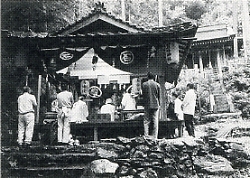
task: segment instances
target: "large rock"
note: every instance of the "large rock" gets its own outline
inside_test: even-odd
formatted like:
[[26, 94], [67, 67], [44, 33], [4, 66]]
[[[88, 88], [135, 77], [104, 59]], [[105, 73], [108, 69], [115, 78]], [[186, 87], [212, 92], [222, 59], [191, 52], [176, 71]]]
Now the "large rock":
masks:
[[158, 178], [157, 174], [153, 169], [149, 168], [143, 171], [138, 174], [138, 178]]
[[214, 174], [218, 175], [223, 174], [229, 175], [233, 173], [234, 171], [234, 170], [231, 165], [231, 162], [230, 162], [225, 158], [221, 156], [213, 155], [208, 155], [205, 157], [201, 156], [197, 156], [194, 161], [194, 164], [198, 172], [204, 172], [210, 174]]
[[103, 149], [104, 148], [97, 148], [96, 152], [97, 156], [97, 157], [102, 158], [118, 158], [118, 155], [115, 151]]
[[90, 167], [91, 171], [95, 174], [114, 174], [119, 166], [117, 163], [110, 162], [109, 160], [105, 159], [98, 159], [100, 160], [95, 160], [91, 162]]

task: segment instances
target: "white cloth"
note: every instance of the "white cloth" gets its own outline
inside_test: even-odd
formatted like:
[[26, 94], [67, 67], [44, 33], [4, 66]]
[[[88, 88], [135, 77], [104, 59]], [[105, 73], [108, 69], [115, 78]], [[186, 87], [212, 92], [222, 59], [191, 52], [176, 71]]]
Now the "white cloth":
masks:
[[24, 93], [20, 96], [18, 98], [18, 110], [20, 114], [23, 114], [29, 112], [34, 112], [34, 105], [36, 108], [37, 104], [36, 99], [34, 95], [32, 95], [27, 92]]
[[70, 137], [70, 117], [71, 109], [66, 107], [61, 108], [63, 109], [59, 109], [58, 116], [57, 114], [58, 120], [58, 142], [65, 143], [69, 143]]
[[58, 105], [59, 108], [66, 107], [71, 108], [74, 102], [73, 98], [73, 94], [71, 92], [67, 91], [63, 91], [61, 92], [57, 95]]
[[212, 94], [209, 95], [210, 105], [210, 110], [213, 111], [214, 109], [215, 104], [214, 95]]
[[115, 107], [114, 105], [110, 104], [106, 104], [102, 106], [100, 112], [102, 114], [110, 114], [111, 116], [111, 121], [114, 121]]
[[32, 140], [33, 137], [34, 125], [35, 116], [34, 113], [29, 113], [22, 115], [23, 114], [19, 114], [18, 125], [18, 139], [17, 141], [19, 145], [22, 145], [23, 143], [30, 144]]
[[190, 115], [194, 115], [195, 111], [196, 101], [196, 95], [193, 89], [189, 89], [186, 93], [186, 94], [183, 101], [183, 113], [186, 114]]
[[174, 102], [174, 111], [176, 114], [179, 120], [183, 120], [184, 119], [183, 116], [183, 112], [181, 107], [182, 105], [182, 101], [178, 98], [176, 98]]
[[122, 109], [127, 110], [136, 110], [136, 102], [135, 98], [128, 93], [125, 93], [123, 96], [121, 103], [124, 108]]
[[79, 100], [73, 104], [72, 111], [71, 120], [69, 121], [74, 122], [84, 122], [88, 121], [87, 118], [89, 114], [88, 108], [87, 104], [83, 101], [81, 100]]
[[34, 128], [34, 124], [35, 118], [34, 109], [37, 105], [36, 99], [34, 95], [32, 95], [27, 92], [26, 92], [19, 96], [18, 99], [18, 110], [19, 114], [18, 123], [18, 139], [17, 141], [19, 145], [22, 145], [24, 141], [26, 144], [30, 144], [32, 140]]
[[57, 96], [59, 111], [57, 116], [58, 118], [58, 142], [67, 143], [69, 142], [70, 138], [69, 139], [70, 131], [70, 123], [69, 123], [71, 116], [71, 108], [73, 104], [74, 100], [73, 99], [73, 95], [71, 92], [67, 91], [61, 91]]

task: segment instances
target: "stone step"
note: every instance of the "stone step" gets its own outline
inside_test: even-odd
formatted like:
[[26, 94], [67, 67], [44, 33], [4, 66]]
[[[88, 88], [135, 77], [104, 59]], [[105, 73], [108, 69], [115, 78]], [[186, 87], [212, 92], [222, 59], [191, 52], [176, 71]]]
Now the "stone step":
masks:
[[22, 171], [20, 170], [31, 171], [53, 171], [62, 170], [60, 171], [69, 170], [82, 170], [87, 167], [86, 164], [81, 165], [79, 164], [75, 165], [67, 166], [57, 166], [43, 167], [39, 167], [35, 166], [37, 167], [30, 166], [24, 167], [25, 166], [13, 167], [12, 166], [11, 170], [17, 170]]
[[84, 163], [90, 162], [96, 159], [96, 153], [73, 153], [55, 154], [35, 153], [29, 154], [31, 153], [22, 153], [18, 152], [20, 153], [13, 153], [9, 155], [3, 154], [2, 153], [2, 157], [6, 156], [6, 157], [10, 156], [13, 161], [14, 162], [10, 162], [11, 165], [15, 167], [15, 166], [22, 167], [48, 167], [46, 168], [57, 165], [60, 166], [69, 166], [73, 164]]
[[83, 173], [88, 171], [88, 167], [86, 165], [82, 165], [78, 164], [80, 165], [68, 166], [61, 166], [41, 167], [15, 167], [11, 168], [6, 172], [2, 173], [2, 176], [5, 177], [9, 177], [10, 174], [11, 176], [12, 177], [27, 177], [31, 178], [44, 177], [52, 177], [50, 178], [58, 177], [62, 178], [75, 177], [82, 177]]

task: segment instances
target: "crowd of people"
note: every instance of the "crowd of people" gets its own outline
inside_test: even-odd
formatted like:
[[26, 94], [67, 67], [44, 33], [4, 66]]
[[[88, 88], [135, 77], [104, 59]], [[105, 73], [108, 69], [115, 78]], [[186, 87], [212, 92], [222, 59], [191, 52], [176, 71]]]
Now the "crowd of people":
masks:
[[[85, 101], [86, 96], [80, 96], [75, 103], [72, 92], [68, 91], [68, 85], [62, 84], [62, 91], [57, 94], [57, 98], [53, 101], [51, 110], [57, 112], [57, 123], [58, 127], [57, 132], [57, 137], [58, 144], [69, 144], [71, 138], [70, 131], [70, 122], [81, 123], [88, 122], [89, 109]], [[143, 125], [144, 131], [144, 135], [146, 138], [157, 139], [158, 137], [160, 106], [160, 97], [161, 89], [160, 84], [155, 81], [155, 75], [149, 72], [147, 76], [147, 80], [144, 81], [141, 86], [141, 90], [140, 94], [143, 99], [144, 115]], [[31, 89], [26, 86], [23, 89], [23, 94], [18, 99], [18, 110], [19, 114], [18, 127], [18, 144], [21, 146], [26, 145], [30, 145], [32, 140], [34, 128], [35, 116], [35, 108], [37, 105], [35, 96], [31, 94]], [[196, 95], [194, 89], [194, 85], [190, 83], [187, 86], [187, 91], [182, 102], [181, 96], [175, 92], [172, 93], [172, 104], [169, 104], [168, 111], [168, 117], [177, 120], [184, 120], [186, 129], [189, 135], [195, 137], [194, 128], [194, 117], [196, 101]], [[139, 96], [125, 90], [121, 103], [121, 110], [136, 110], [137, 106], [136, 97]], [[110, 114], [112, 122], [117, 117], [115, 114], [117, 109], [114, 104], [112, 97], [110, 98], [106, 98], [105, 103], [100, 109], [100, 114]]]

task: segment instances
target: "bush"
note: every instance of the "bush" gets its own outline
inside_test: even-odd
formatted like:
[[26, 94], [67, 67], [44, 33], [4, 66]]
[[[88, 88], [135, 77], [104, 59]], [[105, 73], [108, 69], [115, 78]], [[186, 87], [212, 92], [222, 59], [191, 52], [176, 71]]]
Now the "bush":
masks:
[[245, 118], [249, 118], [250, 116], [250, 98], [249, 100], [250, 94], [250, 70], [248, 66], [244, 65], [243, 65], [239, 67], [232, 67], [227, 76], [224, 76], [224, 84], [227, 91], [228, 92], [230, 93], [232, 97], [232, 101], [234, 105], [236, 110], [240, 110], [242, 113], [242, 117]]

